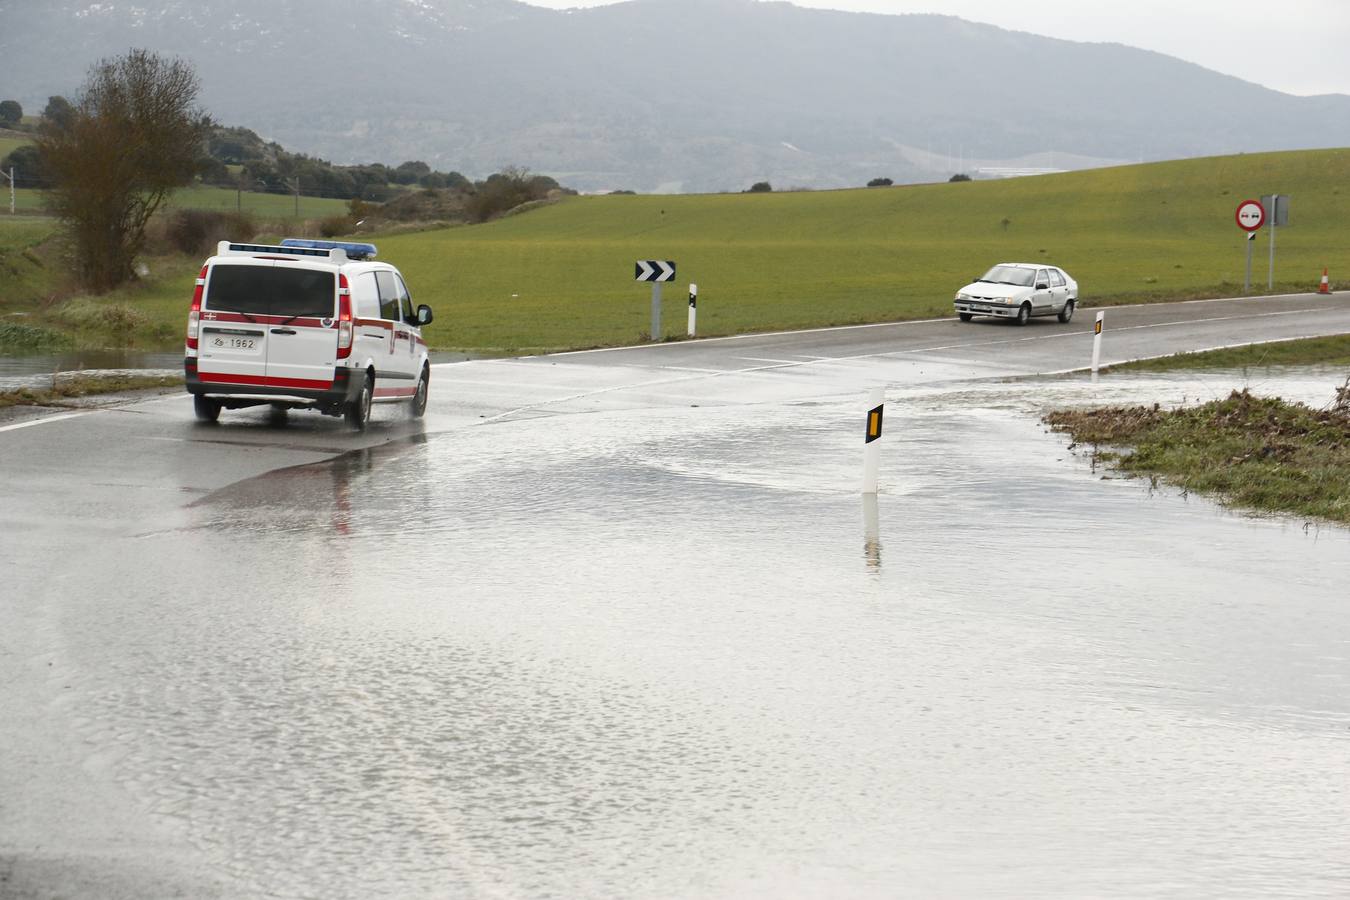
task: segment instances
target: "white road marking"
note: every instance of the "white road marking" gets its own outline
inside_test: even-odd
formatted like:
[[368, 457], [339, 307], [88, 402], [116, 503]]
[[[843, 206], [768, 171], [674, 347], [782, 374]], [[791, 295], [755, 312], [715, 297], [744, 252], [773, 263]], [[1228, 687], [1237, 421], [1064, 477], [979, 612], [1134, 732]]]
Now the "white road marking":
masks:
[[4, 426], [0, 426], [0, 432], [5, 432], [17, 430], [42, 424], [47, 424], [55, 422], [67, 420], [88, 415], [90, 411], [79, 412], [60, 414], [38, 418], [14, 424]]

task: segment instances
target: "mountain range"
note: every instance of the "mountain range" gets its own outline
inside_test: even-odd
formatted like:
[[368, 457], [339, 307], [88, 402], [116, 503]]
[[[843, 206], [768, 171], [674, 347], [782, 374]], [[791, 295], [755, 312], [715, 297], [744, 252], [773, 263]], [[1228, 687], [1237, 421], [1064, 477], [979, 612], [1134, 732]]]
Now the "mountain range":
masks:
[[1119, 45], [1070, 42], [937, 15], [881, 15], [820, 10], [755, 0], [631, 0], [607, 6], [559, 11], [508, 0], [269, 0], [130, 2], [119, 0], [0, 0], [0, 99], [14, 97], [35, 113], [52, 94], [74, 95], [93, 63], [139, 46], [189, 60], [200, 75], [202, 104], [219, 122], [253, 129], [287, 147], [341, 163], [422, 161], [477, 178], [508, 165], [526, 167], [583, 190], [694, 191], [739, 190], [766, 179], [777, 188], [858, 186], [877, 176], [901, 182], [938, 180], [962, 170], [981, 178], [1026, 169], [1070, 169], [1121, 162], [1350, 144], [1350, 96], [1290, 96], [1160, 54]]

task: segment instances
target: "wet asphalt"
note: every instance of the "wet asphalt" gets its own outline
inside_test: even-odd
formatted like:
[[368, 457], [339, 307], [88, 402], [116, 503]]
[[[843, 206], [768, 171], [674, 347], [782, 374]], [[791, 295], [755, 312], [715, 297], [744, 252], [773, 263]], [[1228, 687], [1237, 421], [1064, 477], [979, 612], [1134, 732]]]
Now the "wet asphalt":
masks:
[[[1342, 613], [1350, 579], [1350, 532], [1313, 523], [1242, 515], [1156, 485], [1112, 478], [1038, 423], [1044, 410], [1065, 405], [1207, 399], [1239, 386], [1325, 404], [1344, 373], [1299, 373], [1025, 378], [1087, 364], [1092, 317], [1068, 323], [917, 323], [437, 366], [426, 419], [383, 406], [363, 436], [314, 413], [225, 412], [219, 425], [195, 424], [185, 395], [0, 424], [3, 597], [0, 621], [0, 896], [11, 897], [1110, 897], [1334, 897], [1350, 893], [1344, 772], [1350, 771], [1350, 627]], [[1108, 310], [1104, 361], [1350, 329], [1350, 302], [1313, 296]], [[888, 392], [881, 490], [874, 503], [859, 496], [864, 396], [875, 385]]]

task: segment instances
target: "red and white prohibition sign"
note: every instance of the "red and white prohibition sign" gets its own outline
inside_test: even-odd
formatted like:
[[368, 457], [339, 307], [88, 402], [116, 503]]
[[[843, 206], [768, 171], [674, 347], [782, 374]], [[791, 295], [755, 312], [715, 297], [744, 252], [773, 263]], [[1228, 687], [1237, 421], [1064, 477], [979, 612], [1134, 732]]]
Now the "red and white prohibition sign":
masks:
[[1266, 216], [1266, 211], [1261, 203], [1256, 200], [1245, 200], [1238, 207], [1236, 211], [1236, 220], [1239, 227], [1248, 232], [1255, 232], [1263, 226]]

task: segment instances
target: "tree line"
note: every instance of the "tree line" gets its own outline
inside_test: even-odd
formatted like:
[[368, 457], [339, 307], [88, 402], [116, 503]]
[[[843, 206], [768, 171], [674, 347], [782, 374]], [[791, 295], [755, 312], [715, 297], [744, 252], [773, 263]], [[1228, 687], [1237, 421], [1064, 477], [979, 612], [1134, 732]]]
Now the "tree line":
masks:
[[554, 179], [510, 167], [477, 183], [457, 172], [437, 172], [423, 161], [408, 161], [393, 167], [380, 164], [345, 166], [289, 151], [245, 128], [219, 126], [197, 103], [199, 83], [191, 64], [135, 48], [123, 56], [98, 62], [75, 99], [51, 96], [36, 126], [24, 125], [22, 107], [15, 101], [0, 101], [0, 124], [33, 132], [34, 142], [18, 147], [0, 161], [0, 169], [15, 170], [16, 186], [45, 190], [48, 206], [59, 218], [74, 247], [77, 273], [85, 287], [102, 292], [135, 278], [134, 261], [145, 246], [148, 223], [175, 190], [197, 183], [247, 190], [349, 200], [353, 213], [380, 203], [393, 214], [397, 199], [445, 194], [453, 199], [453, 206], [466, 221], [484, 221], [516, 207], [566, 191]]

